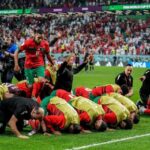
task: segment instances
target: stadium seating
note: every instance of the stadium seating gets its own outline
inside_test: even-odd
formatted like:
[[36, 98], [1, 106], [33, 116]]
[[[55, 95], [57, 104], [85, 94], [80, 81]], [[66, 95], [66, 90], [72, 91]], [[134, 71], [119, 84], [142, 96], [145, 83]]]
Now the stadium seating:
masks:
[[122, 4], [136, 4], [145, 3], [149, 3], [149, 0], [1, 0], [0, 3], [0, 9], [10, 9], [27, 8], [33, 8], [50, 7], [71, 7], [88, 6], [105, 5]]

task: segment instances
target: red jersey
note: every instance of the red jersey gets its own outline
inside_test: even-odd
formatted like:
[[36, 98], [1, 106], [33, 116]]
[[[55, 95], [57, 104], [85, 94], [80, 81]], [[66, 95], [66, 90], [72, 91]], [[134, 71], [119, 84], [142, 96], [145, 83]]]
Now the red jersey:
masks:
[[73, 91], [76, 96], [82, 96], [86, 98], [90, 98], [90, 94], [92, 90], [84, 87], [82, 86], [80, 87], [78, 87], [73, 90], [75, 91]]
[[96, 97], [99, 96], [104, 95], [102, 94], [107, 94], [113, 92], [114, 92], [114, 90], [112, 86], [113, 85], [106, 85], [102, 86], [98, 86], [92, 89], [92, 95]]
[[83, 87], [79, 87], [75, 88], [74, 93], [76, 96], [83, 96], [84, 97], [92, 100], [98, 96], [100, 96], [104, 94], [108, 94], [109, 93], [114, 92], [114, 89], [112, 85], [105, 85], [103, 86], [98, 86], [92, 89], [86, 88], [82, 86]]
[[51, 94], [51, 95], [60, 97], [61, 98], [67, 101], [68, 102], [74, 97], [76, 97], [74, 95], [69, 92], [66, 91], [62, 89], [60, 89], [53, 91]]
[[[52, 95], [55, 96], [57, 96], [67, 101], [68, 102], [73, 98], [77, 96], [75, 96], [69, 92], [66, 91], [61, 89], [57, 89], [59, 90], [54, 91]], [[84, 122], [89, 123], [91, 122], [91, 119], [88, 113], [87, 112], [82, 110], [76, 109], [77, 112], [80, 118], [80, 121], [86, 123]], [[102, 116], [97, 116], [97, 119], [100, 119], [101, 117]]]
[[48, 80], [49, 79], [51, 78], [51, 74], [50, 74], [49, 70], [46, 69], [45, 72], [45, 76]]
[[[116, 124], [117, 122], [117, 117], [115, 113], [111, 110], [109, 109], [107, 105], [102, 105], [103, 109], [104, 109], [105, 113], [103, 117], [103, 120], [108, 124]], [[99, 99], [97, 102], [97, 104], [101, 105], [99, 104], [101, 104], [101, 100]]]
[[63, 130], [65, 125], [66, 120], [65, 119], [64, 115], [58, 115], [60, 116], [56, 115], [47, 115], [49, 116], [45, 116], [44, 119], [45, 123], [47, 128], [50, 129], [51, 132], [54, 132], [55, 131], [54, 127], [56, 127], [60, 129], [61, 130]]
[[26, 97], [31, 98], [31, 96], [32, 92], [30, 88], [28, 88], [28, 86], [26, 82], [19, 82], [21, 83], [17, 83], [16, 85], [18, 88], [26, 93]]
[[42, 88], [44, 83], [42, 82], [34, 82], [33, 85], [32, 93], [32, 97], [38, 97], [40, 93], [39, 92], [41, 91], [41, 87]]
[[21, 45], [20, 50], [20, 51], [24, 51], [25, 50], [26, 57], [25, 64], [25, 68], [29, 69], [31, 68], [35, 68], [40, 66], [44, 66], [44, 55], [45, 53], [49, 53], [50, 49], [49, 51], [49, 45], [47, 41], [43, 40], [39, 43], [41, 44], [37, 44], [34, 40], [35, 39], [29, 38], [31, 39], [26, 40], [24, 44]]
[[45, 122], [47, 127], [53, 132], [55, 130], [54, 127], [57, 127], [62, 130], [65, 126], [65, 124], [66, 120], [63, 112], [56, 107], [57, 106], [49, 103], [47, 106], [47, 109], [50, 115], [44, 117]]

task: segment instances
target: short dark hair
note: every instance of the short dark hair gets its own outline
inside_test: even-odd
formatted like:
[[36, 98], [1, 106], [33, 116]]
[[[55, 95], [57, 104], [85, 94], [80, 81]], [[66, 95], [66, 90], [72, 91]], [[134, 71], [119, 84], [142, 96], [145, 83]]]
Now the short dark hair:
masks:
[[[45, 97], [50, 95], [53, 89], [52, 88], [53, 85], [49, 82], [45, 82], [43, 85], [43, 86], [40, 91], [39, 95], [41, 99], [44, 99]], [[51, 86], [52, 87], [49, 86], [50, 84]]]
[[25, 91], [21, 90], [19, 91], [16, 93], [14, 93], [18, 96], [26, 97], [27, 96]]
[[81, 128], [79, 124], [70, 124], [74, 127], [70, 130], [68, 131], [71, 133], [76, 134], [80, 133], [81, 129]]
[[134, 66], [130, 63], [129, 63], [125, 65], [126, 67], [129, 66]]
[[119, 127], [122, 129], [127, 129], [125, 130], [132, 129], [133, 125], [131, 120], [129, 119], [127, 119], [122, 121], [125, 122], [125, 126], [124, 127], [120, 125], [122, 124], [119, 124]]
[[43, 34], [43, 30], [42, 29], [38, 29], [34, 31], [36, 32], [34, 33]]
[[107, 125], [106, 122], [103, 121], [101, 125], [98, 130], [99, 131], [103, 132], [107, 129]]
[[137, 113], [134, 117], [133, 122], [135, 124], [139, 123], [140, 119], [140, 115], [138, 114]]

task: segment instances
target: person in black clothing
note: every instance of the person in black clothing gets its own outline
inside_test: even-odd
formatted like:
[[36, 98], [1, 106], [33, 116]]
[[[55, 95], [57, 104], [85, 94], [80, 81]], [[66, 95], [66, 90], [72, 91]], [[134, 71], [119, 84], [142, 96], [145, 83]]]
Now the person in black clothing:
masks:
[[61, 65], [57, 72], [57, 76], [56, 81], [54, 88], [54, 90], [59, 89], [63, 89], [69, 92], [71, 91], [72, 87], [73, 79], [73, 75], [78, 73], [79, 72], [86, 66], [88, 62], [88, 58], [80, 65], [76, 68], [73, 68], [74, 58], [74, 57], [75, 56], [71, 55], [66, 58], [66, 59]]
[[94, 70], [94, 56], [93, 52], [90, 52], [89, 56], [90, 58], [89, 65], [90, 71], [93, 70]]
[[75, 56], [75, 61], [76, 67], [78, 67], [80, 63], [80, 58], [79, 53], [76, 53]]
[[8, 125], [11, 129], [14, 134], [19, 138], [26, 139], [29, 137], [27, 136], [23, 135], [19, 132], [23, 129], [23, 120], [36, 119], [42, 119], [44, 115], [44, 110], [38, 106], [40, 105], [35, 101], [31, 99], [27, 98], [19, 97], [13, 97], [4, 100], [0, 102], [0, 134], [4, 133], [5, 131], [6, 125]]
[[20, 72], [14, 72], [13, 68], [14, 66], [14, 55], [15, 51], [19, 48], [18, 47], [16, 43], [16, 40], [13, 38], [11, 37], [9, 38], [5, 41], [3, 46], [2, 47], [2, 56], [3, 56], [1, 60], [2, 60], [2, 66], [3, 70], [2, 68], [1, 78], [1, 82], [4, 83], [4, 82], [11, 83], [14, 76], [15, 76], [15, 78], [19, 81], [20, 81], [25, 79], [24, 72], [24, 68], [23, 70], [25, 57], [19, 58], [19, 64], [21, 65], [21, 69]]
[[145, 107], [147, 106], [145, 105], [149, 105], [149, 109], [150, 107], [150, 69], [148, 69], [140, 79], [142, 81], [142, 85], [139, 92], [140, 96], [141, 99]]
[[131, 74], [133, 70], [133, 68], [131, 64], [127, 64], [125, 68], [125, 71], [121, 73], [118, 75], [117, 76], [115, 79], [115, 83], [119, 85], [121, 87], [125, 85], [128, 87], [128, 93], [124, 96], [128, 96], [129, 97], [133, 95], [133, 78]]
[[[86, 61], [86, 60], [89, 56], [89, 54], [88, 49], [85, 54], [83, 62], [84, 61]], [[85, 66], [85, 72], [87, 72], [89, 67], [88, 66], [88, 62]]]

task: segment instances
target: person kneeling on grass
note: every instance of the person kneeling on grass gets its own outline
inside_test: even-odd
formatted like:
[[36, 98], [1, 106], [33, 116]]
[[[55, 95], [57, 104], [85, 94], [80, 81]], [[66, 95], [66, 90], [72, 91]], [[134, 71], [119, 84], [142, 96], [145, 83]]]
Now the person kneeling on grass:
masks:
[[88, 88], [87, 88], [83, 86], [76, 87], [73, 91], [73, 93], [77, 96], [82, 96], [92, 100], [93, 99], [97, 97], [98, 96], [102, 96], [100, 95], [107, 94], [113, 92], [119, 93], [123, 95], [125, 95], [128, 91], [128, 89], [124, 84], [121, 88], [119, 85], [115, 84], [109, 84], [105, 85], [96, 86], [93, 88], [92, 89]]
[[98, 97], [93, 100], [96, 103], [100, 105], [102, 105], [103, 108], [105, 112], [105, 114], [103, 118], [104, 120], [108, 125], [108, 127], [113, 128], [121, 127], [119, 128], [123, 129], [132, 129], [133, 125], [131, 120], [129, 119], [130, 115], [130, 113], [126, 107], [121, 104], [121, 103], [117, 101], [112, 97], [105, 95], [100, 97]]
[[65, 100], [76, 110], [80, 118], [80, 122], [81, 126], [85, 129], [93, 129], [99, 131], [105, 131], [107, 129], [107, 125], [103, 120], [104, 113], [105, 113], [102, 107], [102, 106], [96, 104], [88, 99], [81, 96], [78, 97], [74, 95], [69, 92], [62, 89], [57, 89], [59, 90], [55, 90], [51, 93], [51, 97], [53, 96], [57, 96], [64, 99]]
[[[92, 91], [92, 89], [80, 87], [81, 88], [76, 88], [74, 91], [75, 94], [79, 96], [82, 95], [80, 96], [90, 97], [91, 99], [91, 100], [100, 105], [102, 105], [102, 106], [105, 111], [105, 116], [104, 114], [103, 120], [107, 123], [108, 127], [112, 128], [116, 128], [118, 126], [125, 129], [131, 129], [132, 127], [132, 123], [130, 119], [129, 120], [130, 113], [126, 107], [124, 106], [119, 102], [114, 99], [114, 98], [107, 95], [107, 96], [101, 95], [101, 94], [103, 93], [104, 90], [100, 90], [101, 88], [103, 89], [103, 87], [99, 87], [95, 89], [94, 90], [93, 94], [102, 96], [97, 96], [94, 100], [92, 95], [92, 97], [89, 96]], [[107, 89], [107, 92], [109, 93], [108, 91], [112, 91]], [[110, 87], [109, 85], [109, 89], [111, 89]], [[53, 93], [52, 91], [51, 95]], [[102, 93], [101, 92], [102, 91]]]
[[127, 97], [124, 96], [118, 93], [111, 92], [113, 93], [107, 94], [107, 95], [112, 97], [123, 105], [129, 110], [130, 114], [130, 118], [132, 122], [132, 123], [137, 124], [139, 122], [140, 118], [138, 109], [135, 103]]
[[[66, 131], [70, 133], [80, 133], [81, 129], [80, 124], [80, 119], [77, 113], [74, 108], [69, 105], [65, 100], [58, 97], [57, 96], [53, 97], [49, 96], [49, 97], [44, 98], [41, 103], [41, 107], [45, 110], [45, 114], [44, 121], [47, 128], [50, 132], [54, 134], [59, 135], [62, 133], [60, 132]], [[43, 130], [45, 133], [46, 131], [45, 129], [45, 131]]]
[[[130, 118], [132, 122], [136, 124], [137, 123], [139, 122], [139, 116], [137, 106], [128, 98], [120, 94], [123, 93], [120, 91], [123, 91], [124, 94], [127, 89], [126, 86], [124, 86], [120, 88], [118, 85], [114, 84], [115, 85], [111, 84], [110, 85], [98, 86], [92, 89], [83, 87], [84, 86], [78, 87], [77, 86], [74, 90], [74, 94], [78, 96], [82, 96], [87, 98], [88, 97], [92, 100], [98, 96], [103, 96], [105, 94], [108, 96], [110, 96], [114, 98], [114, 99], [118, 101], [128, 109], [130, 113]], [[115, 91], [117, 92], [114, 92]]]
[[7, 125], [11, 128], [11, 131], [19, 138], [26, 139], [29, 137], [27, 136], [23, 135], [19, 132], [23, 130], [24, 120], [35, 119], [37, 119], [42, 120], [42, 119], [44, 115], [44, 110], [38, 106], [40, 105], [35, 101], [31, 99], [27, 98], [19, 97], [16, 96], [16, 97], [9, 98], [4, 100], [5, 101], [0, 101], [0, 134], [3, 134]]

